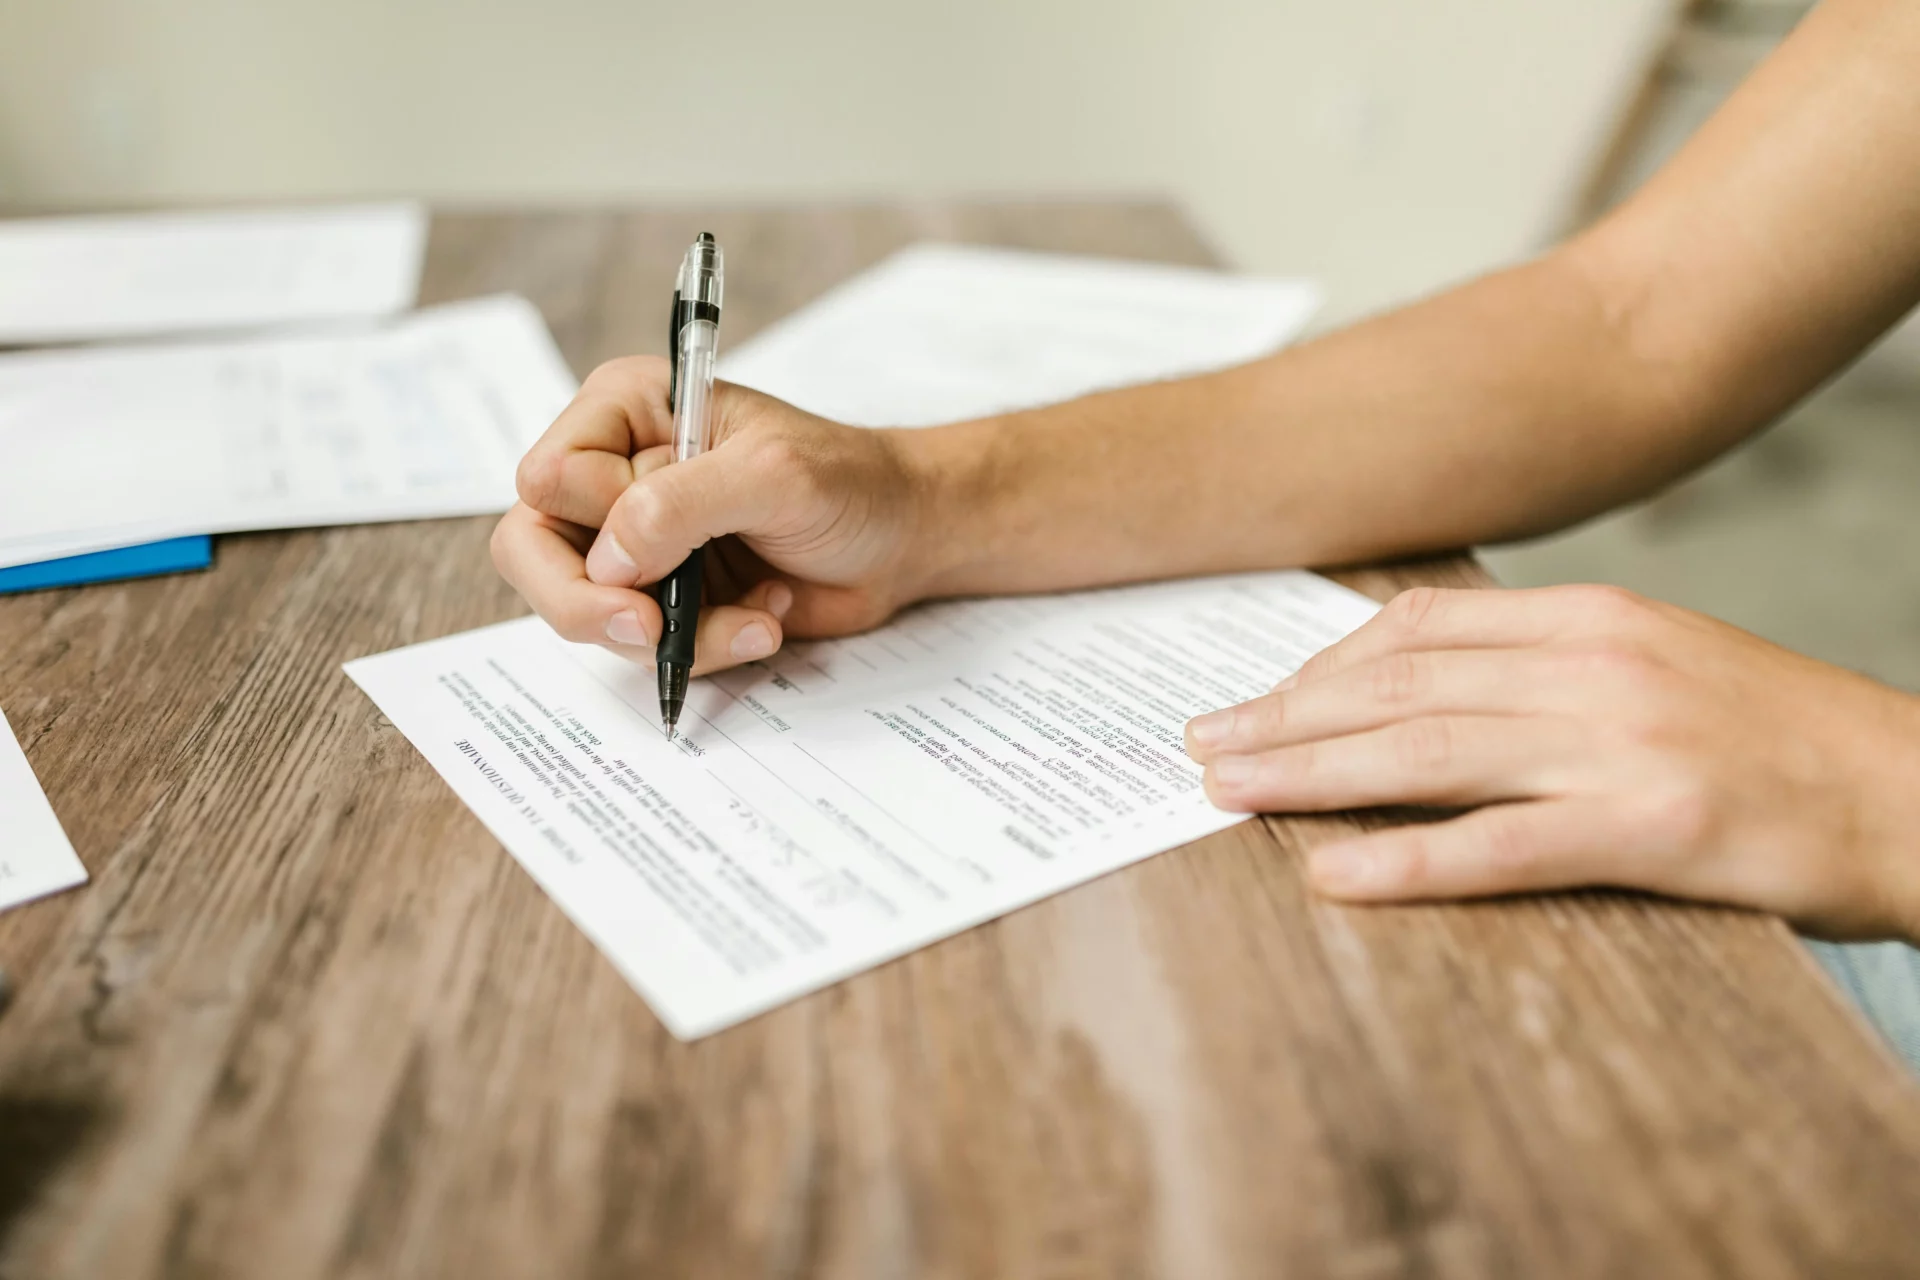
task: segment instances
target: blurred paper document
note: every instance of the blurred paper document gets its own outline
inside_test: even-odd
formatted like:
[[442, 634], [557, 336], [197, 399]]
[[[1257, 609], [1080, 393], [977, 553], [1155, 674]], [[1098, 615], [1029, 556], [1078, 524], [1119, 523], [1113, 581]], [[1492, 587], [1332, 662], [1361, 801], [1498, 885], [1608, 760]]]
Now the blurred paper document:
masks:
[[921, 426], [1031, 407], [1123, 385], [1185, 376], [1244, 362], [1271, 352], [1296, 337], [1319, 305], [1319, 290], [1310, 282], [1242, 276], [1164, 265], [947, 245], [919, 245], [900, 252], [759, 334], [722, 359], [720, 374], [832, 419], [863, 426]]
[[1373, 602], [1310, 573], [1275, 572], [1057, 596], [947, 602], [917, 609], [864, 636], [790, 645], [769, 661], [694, 682], [674, 745], [661, 732], [653, 672], [595, 647], [564, 644], [538, 618], [507, 623], [349, 663], [350, 675], [681, 1038], [705, 1034], [1063, 889], [1243, 820], [1211, 806], [1181, 742], [1188, 717], [1259, 694], [1376, 612]]
[[358, 206], [0, 220], [0, 345], [61, 342], [382, 317], [411, 307], [416, 297], [427, 228], [427, 212], [415, 203]]
[[87, 874], [60, 825], [6, 719], [0, 713], [0, 910], [86, 882]]
[[180, 535], [476, 514], [505, 510], [514, 500], [514, 469], [520, 457], [570, 399], [576, 385], [536, 310], [522, 298], [501, 297], [432, 308], [373, 331], [176, 345], [84, 349], [0, 356], [0, 568]]

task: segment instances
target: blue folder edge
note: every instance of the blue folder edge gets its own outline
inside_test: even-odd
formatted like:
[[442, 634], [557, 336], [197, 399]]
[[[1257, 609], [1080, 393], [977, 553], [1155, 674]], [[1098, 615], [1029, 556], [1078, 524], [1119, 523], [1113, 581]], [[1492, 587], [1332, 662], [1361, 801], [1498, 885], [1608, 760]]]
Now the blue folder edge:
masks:
[[204, 535], [177, 538], [0, 569], [0, 594], [128, 579], [206, 568], [212, 561], [212, 538]]

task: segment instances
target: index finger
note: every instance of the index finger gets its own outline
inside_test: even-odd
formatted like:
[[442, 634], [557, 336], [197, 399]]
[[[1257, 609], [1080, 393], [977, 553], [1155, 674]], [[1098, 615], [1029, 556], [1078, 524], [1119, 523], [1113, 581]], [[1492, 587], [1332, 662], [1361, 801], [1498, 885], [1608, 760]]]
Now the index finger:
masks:
[[1626, 632], [1658, 607], [1623, 590], [1604, 586], [1575, 585], [1517, 590], [1418, 587], [1403, 591], [1361, 627], [1317, 654], [1291, 676], [1274, 687], [1279, 691], [1310, 683], [1394, 653], [1446, 649], [1504, 649], [1551, 643], [1579, 635], [1600, 636]]
[[607, 362], [590, 373], [579, 393], [522, 459], [515, 477], [520, 500], [535, 511], [572, 523], [597, 529], [615, 501], [636, 477], [635, 457], [672, 441], [672, 416], [668, 406], [669, 366], [661, 357], [638, 356]]
[[586, 578], [581, 545], [592, 537], [591, 531], [571, 527], [518, 504], [503, 517], [496, 528], [491, 549], [497, 570], [562, 638], [579, 643], [613, 644], [650, 652], [660, 633], [660, 614], [657, 602], [644, 592], [593, 583]]

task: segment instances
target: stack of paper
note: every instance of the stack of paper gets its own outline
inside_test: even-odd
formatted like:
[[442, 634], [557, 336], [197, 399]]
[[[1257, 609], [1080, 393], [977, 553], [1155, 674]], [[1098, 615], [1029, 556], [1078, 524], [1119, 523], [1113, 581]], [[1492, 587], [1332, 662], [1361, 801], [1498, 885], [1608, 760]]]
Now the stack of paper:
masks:
[[210, 344], [78, 349], [0, 357], [0, 567], [184, 534], [448, 516], [503, 510], [512, 503], [515, 462], [572, 396], [574, 382], [533, 306], [519, 298], [505, 297], [433, 308], [374, 331], [236, 340]]
[[209, 533], [490, 512], [510, 505], [513, 463], [573, 393], [574, 382], [533, 307], [513, 297], [461, 304], [396, 319], [415, 299], [428, 222], [422, 207], [402, 204], [320, 209], [20, 220], [0, 226], [0, 343], [41, 343], [245, 329], [250, 334], [188, 343], [80, 348], [0, 357], [0, 592], [172, 571], [210, 562]]
[[720, 374], [835, 420], [861, 426], [921, 426], [1042, 405], [1117, 386], [1192, 375], [1252, 360], [1294, 339], [1320, 304], [1320, 290], [1308, 281], [1241, 276], [1174, 266], [926, 243], [908, 248], [833, 290], [732, 353], [723, 352]]
[[[346, 669], [564, 911], [593, 939], [677, 1036], [697, 1037], [1035, 900], [1240, 820], [1210, 807], [1180, 741], [1186, 718], [1260, 693], [1375, 612], [1372, 602], [1312, 574], [1281, 572], [1038, 598], [950, 602], [921, 608], [861, 637], [789, 645], [771, 660], [694, 683], [675, 743], [661, 732], [653, 673], [597, 648], [565, 644], [537, 618], [508, 623], [352, 662]], [[1288, 339], [1312, 310], [1310, 287], [1125, 265], [948, 249], [904, 253], [742, 348], [726, 366], [729, 376], [858, 423], [927, 423], [1250, 358]]]
[[402, 312], [415, 302], [427, 230], [427, 212], [415, 203], [325, 208], [20, 219], [0, 222], [0, 345], [40, 344], [367, 319]]
[[[536, 310], [518, 297], [489, 298], [400, 317], [416, 298], [428, 221], [419, 205], [0, 222], [0, 344], [49, 344], [198, 333], [192, 342], [77, 347], [0, 355], [0, 593], [206, 567], [214, 532], [498, 512], [512, 503], [515, 462], [570, 398], [575, 383]], [[0, 909], [84, 881], [85, 873], [4, 722], [0, 720]]]

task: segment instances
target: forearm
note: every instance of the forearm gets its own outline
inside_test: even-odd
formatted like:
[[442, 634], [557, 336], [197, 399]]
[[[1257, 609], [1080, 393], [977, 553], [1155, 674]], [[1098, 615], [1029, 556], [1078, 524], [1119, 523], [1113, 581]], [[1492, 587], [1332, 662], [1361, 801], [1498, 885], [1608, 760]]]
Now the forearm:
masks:
[[1563, 526], [1655, 489], [1767, 423], [1920, 300], [1920, 78], [1920, 8], [1894, 0], [1828, 0], [1664, 172], [1594, 231], [1549, 256], [1246, 367], [1207, 377], [1091, 397], [1060, 407], [928, 432], [900, 445], [924, 477], [928, 518], [939, 525], [927, 557], [929, 592], [1031, 589], [1266, 566], [1336, 563], [1517, 537]]
[[1680, 395], [1640, 368], [1599, 291], [1574, 253], [1562, 252], [1254, 363], [1213, 375], [1095, 395], [1068, 404], [900, 437], [929, 486], [930, 544], [938, 549], [929, 594], [1041, 589], [1273, 566], [1334, 564], [1509, 538], [1564, 525], [1651, 489], [1719, 446], [1676, 429]]

